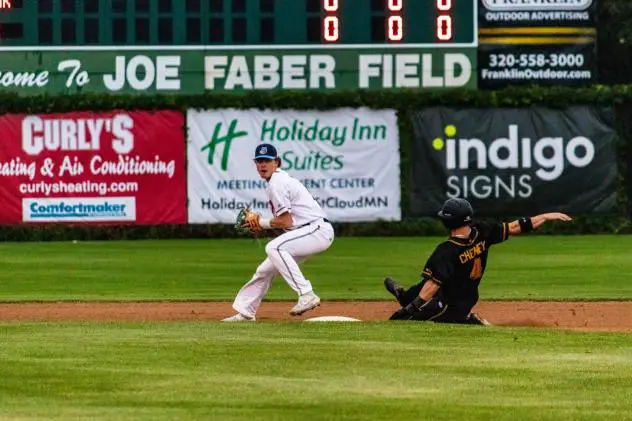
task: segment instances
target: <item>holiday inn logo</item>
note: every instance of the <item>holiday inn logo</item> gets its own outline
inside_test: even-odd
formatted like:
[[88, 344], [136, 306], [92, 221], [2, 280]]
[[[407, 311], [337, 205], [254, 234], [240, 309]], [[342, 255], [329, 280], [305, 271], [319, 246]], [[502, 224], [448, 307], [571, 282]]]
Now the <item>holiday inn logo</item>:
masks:
[[222, 136], [222, 122], [220, 122], [215, 125], [213, 133], [209, 142], [201, 148], [201, 151], [207, 151], [207, 163], [213, 166], [216, 153], [216, 149], [219, 145], [223, 145], [221, 161], [221, 167], [222, 171], [227, 171], [230, 152], [231, 150], [232, 142], [237, 139], [248, 135], [247, 131], [237, 131], [238, 119], [233, 119], [228, 126], [227, 130]]
[[261, 125], [259, 139], [263, 142], [283, 142], [287, 141], [306, 142], [328, 142], [337, 147], [344, 146], [347, 141], [361, 142], [386, 141], [388, 137], [387, 126], [383, 124], [375, 124], [371, 121], [363, 120], [357, 116], [352, 119], [340, 119], [334, 124], [323, 122], [320, 118], [310, 119], [282, 119], [276, 118], [264, 119]]
[[[284, 120], [277, 118], [265, 118], [257, 129], [260, 142], [325, 142], [337, 147], [343, 147], [347, 141], [360, 142], [384, 142], [388, 140], [387, 125], [367, 121], [363, 122], [359, 117], [354, 118], [335, 124], [327, 124], [318, 119], [298, 119]], [[220, 167], [222, 171], [227, 171], [233, 141], [249, 135], [248, 131], [239, 130], [239, 119], [233, 119], [228, 123], [221, 121], [215, 124], [210, 140], [199, 150], [206, 153], [206, 162], [211, 166], [215, 164], [216, 159], [220, 159]], [[302, 166], [298, 164], [292, 165], [292, 159], [283, 154], [282, 158], [289, 158], [287, 164], [290, 168]], [[341, 157], [333, 158], [337, 167], [342, 167]], [[310, 154], [318, 155], [319, 151], [310, 151]], [[315, 162], [320, 159], [316, 155]], [[290, 149], [287, 153], [293, 153]]]

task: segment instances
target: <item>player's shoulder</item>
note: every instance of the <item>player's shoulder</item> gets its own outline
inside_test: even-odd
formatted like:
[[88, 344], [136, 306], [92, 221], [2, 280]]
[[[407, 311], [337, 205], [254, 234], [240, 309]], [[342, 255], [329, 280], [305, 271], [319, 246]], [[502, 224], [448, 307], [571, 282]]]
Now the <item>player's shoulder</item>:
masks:
[[448, 239], [437, 245], [431, 257], [440, 258], [452, 255], [458, 251], [458, 245]]
[[473, 228], [477, 230], [480, 234], [485, 235], [486, 235], [491, 231], [494, 226], [499, 224], [494, 222], [484, 221], [475, 221], [472, 225]]
[[270, 179], [268, 186], [268, 191], [276, 192], [282, 194], [289, 194], [293, 196], [297, 195], [302, 194], [304, 188], [301, 182], [286, 172], [281, 170], [276, 170]]
[[273, 173], [268, 183], [271, 186], [276, 186], [286, 184], [289, 179], [291, 178], [288, 173], [282, 170], [278, 169], [273, 172]]
[[490, 228], [491, 224], [487, 221], [476, 220], [472, 225], [473, 228], [480, 230], [487, 230]]
[[502, 226], [507, 223], [502, 221], [492, 220], [489, 220], [485, 221], [476, 221], [471, 225], [479, 229], [490, 229], [495, 227]]
[[[478, 221], [471, 226], [478, 231], [478, 237], [482, 239], [486, 239], [491, 236], [495, 236], [499, 233], [505, 233], [507, 230], [507, 224], [502, 222], [496, 221]], [[502, 235], [505, 236], [505, 234]]]

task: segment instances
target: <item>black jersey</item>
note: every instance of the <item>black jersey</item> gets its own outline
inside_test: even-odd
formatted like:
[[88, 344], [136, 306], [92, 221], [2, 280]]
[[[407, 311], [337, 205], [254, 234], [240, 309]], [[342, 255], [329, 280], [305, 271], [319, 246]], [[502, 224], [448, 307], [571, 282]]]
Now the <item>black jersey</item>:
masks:
[[472, 229], [468, 239], [452, 237], [438, 246], [428, 260], [422, 274], [424, 281], [431, 280], [439, 284], [440, 288], [437, 294], [438, 298], [446, 304], [462, 308], [464, 312], [469, 312], [478, 300], [478, 287], [485, 271], [489, 250], [492, 245], [508, 240], [508, 223], [490, 224], [479, 222], [472, 225]]

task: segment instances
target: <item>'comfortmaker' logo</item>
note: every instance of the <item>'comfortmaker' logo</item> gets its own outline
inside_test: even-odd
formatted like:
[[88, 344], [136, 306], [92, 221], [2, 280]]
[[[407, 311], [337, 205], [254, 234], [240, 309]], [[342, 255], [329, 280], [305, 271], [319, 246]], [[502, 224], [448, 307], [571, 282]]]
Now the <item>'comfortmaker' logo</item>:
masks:
[[[519, 126], [511, 123], [508, 127], [508, 136], [486, 141], [477, 138], [459, 137], [455, 125], [449, 125], [444, 128], [446, 138], [438, 137], [431, 142], [433, 148], [444, 153], [446, 170], [460, 175], [449, 175], [447, 182], [450, 196], [475, 197], [481, 199], [492, 197], [498, 198], [504, 192], [513, 197], [530, 197], [533, 191], [532, 182], [534, 176], [545, 182], [551, 182], [559, 178], [568, 166], [579, 168], [587, 167], [594, 160], [595, 150], [593, 142], [584, 136], [577, 136], [567, 140], [560, 137], [544, 137], [540, 139], [533, 139], [519, 135]], [[489, 169], [505, 170], [506, 176], [471, 175], [463, 172], [470, 170], [486, 170]], [[484, 171], [488, 174], [498, 171]]]
[[135, 197], [106, 197], [104, 198], [26, 198], [22, 200], [23, 216], [23, 222], [98, 222], [129, 221], [136, 221]]
[[587, 10], [592, 4], [593, 0], [483, 0], [486, 9], [492, 11], [529, 11], [533, 10], [540, 11], [553, 11], [558, 10], [562, 11], [575, 10]]

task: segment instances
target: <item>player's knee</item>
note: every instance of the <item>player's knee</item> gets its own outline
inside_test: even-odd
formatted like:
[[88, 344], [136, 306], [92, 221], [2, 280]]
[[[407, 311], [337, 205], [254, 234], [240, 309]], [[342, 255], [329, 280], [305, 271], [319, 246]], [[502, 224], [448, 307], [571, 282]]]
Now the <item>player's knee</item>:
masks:
[[270, 241], [265, 247], [265, 251], [268, 256], [271, 256], [276, 253], [277, 254], [278, 254], [279, 246], [277, 242], [275, 241]]
[[266, 265], [262, 264], [257, 267], [257, 268], [255, 272], [255, 278], [266, 278], [272, 271], [272, 269]]

